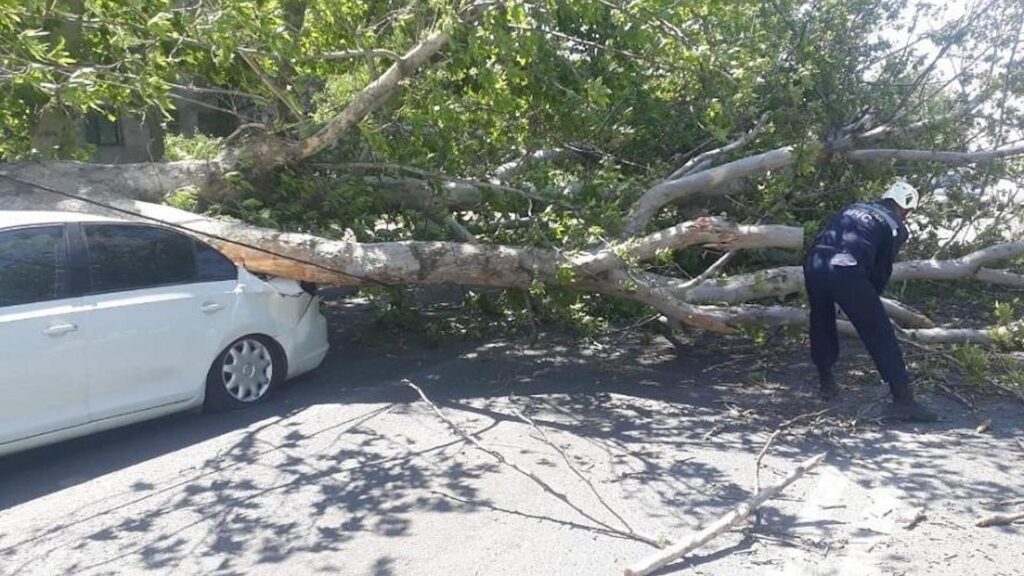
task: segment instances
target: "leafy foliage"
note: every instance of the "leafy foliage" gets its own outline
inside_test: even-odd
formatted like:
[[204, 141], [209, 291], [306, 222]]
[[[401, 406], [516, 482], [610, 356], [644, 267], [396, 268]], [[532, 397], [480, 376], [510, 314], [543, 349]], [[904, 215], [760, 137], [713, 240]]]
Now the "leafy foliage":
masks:
[[[260, 123], [264, 133], [287, 139], [305, 137], [341, 110], [353, 96], [431, 30], [444, 28], [453, 36], [443, 54], [408, 81], [400, 94], [317, 158], [319, 165], [355, 163], [402, 166], [471, 179], [490, 180], [498, 166], [544, 148], [571, 151], [562, 161], [532, 164], [505, 183], [523, 194], [486, 190], [483, 206], [455, 217], [482, 241], [576, 250], [602, 244], [621, 230], [628, 207], [645, 190], [697, 154], [733, 141], [768, 113], [766, 129], [741, 152], [745, 155], [793, 145], [800, 159], [794, 168], [741, 182], [743, 194], [688, 207], [663, 209], [651, 226], [665, 227], [702, 211], [749, 222], [765, 217], [811, 230], [843, 203], [877, 196], [894, 174], [906, 177], [928, 193], [913, 253], [926, 256], [967, 250], [961, 238], [948, 239], [948, 226], [975, 226], [975, 241], [1002, 235], [1018, 207], [1009, 196], [987, 193], [1022, 177], [1021, 161], [953, 169], [925, 164], [852, 164], [827, 152], [842, 128], [865, 118], [904, 129], [928, 120], [924, 129], [895, 130], [891, 146], [962, 149], [980, 140], [998, 146], [1021, 136], [1024, 50], [1019, 50], [1024, 7], [1016, 0], [990, 0], [979, 10], [960, 17], [943, 16], [943, 6], [907, 0], [698, 0], [684, 3], [671, 0], [510, 0], [486, 11], [478, 22], [459, 20], [466, 3], [437, 0], [224, 0], [183, 4], [169, 0], [0, 0], [0, 159], [7, 161], [50, 155], [81, 158], [90, 152], [71, 142], [52, 150], [36, 150], [38, 122], [44, 114], [159, 114], [173, 133], [177, 107], [196, 104], [234, 117], [234, 125]], [[254, 185], [240, 172], [231, 181], [246, 191], [242, 200], [223, 206], [202, 206], [188, 189], [174, 196], [175, 205], [232, 214], [260, 224], [366, 241], [449, 238], [452, 230], [437, 215], [393, 205], [366, 171], [298, 166]], [[528, 296], [540, 315], [572, 322], [586, 331], [631, 307], [612, 309], [603, 300], [540, 287]], [[167, 159], [210, 158], [245, 141], [173, 134], [167, 138]], [[660, 255], [657, 270], [685, 277], [701, 272], [719, 254], [694, 250]], [[958, 58], [953, 77], [932, 74], [935, 52]], [[515, 316], [524, 311], [523, 295], [509, 293], [493, 302]], [[771, 254], [744, 254], [731, 264], [745, 269], [765, 263]], [[954, 113], [967, 101], [982, 97], [989, 103], [969, 114]], [[441, 196], [441, 181], [426, 178]], [[928, 31], [927, 22], [948, 22]]]

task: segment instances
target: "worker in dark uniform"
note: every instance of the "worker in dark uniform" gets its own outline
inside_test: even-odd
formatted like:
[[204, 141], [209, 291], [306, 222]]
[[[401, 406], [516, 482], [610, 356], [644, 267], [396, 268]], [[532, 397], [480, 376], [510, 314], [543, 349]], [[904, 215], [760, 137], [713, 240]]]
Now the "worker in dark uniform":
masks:
[[897, 254], [909, 235], [905, 222], [907, 214], [918, 206], [919, 196], [916, 190], [906, 182], [898, 181], [889, 187], [881, 200], [848, 206], [834, 216], [815, 238], [804, 262], [805, 285], [809, 299], [811, 356], [818, 370], [822, 396], [827, 399], [838, 397], [839, 390], [832, 372], [839, 350], [835, 305], [839, 305], [856, 330], [871, 356], [881, 376], [890, 386], [894, 402], [888, 413], [893, 418], [916, 421], [935, 421], [937, 416], [915, 400], [911, 383], [896, 335], [882, 304], [881, 296], [889, 280]]

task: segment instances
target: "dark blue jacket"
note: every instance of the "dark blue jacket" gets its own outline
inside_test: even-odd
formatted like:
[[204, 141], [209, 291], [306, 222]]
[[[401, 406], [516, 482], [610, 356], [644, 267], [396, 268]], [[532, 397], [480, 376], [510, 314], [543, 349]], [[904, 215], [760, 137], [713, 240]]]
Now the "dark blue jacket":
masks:
[[[854, 257], [858, 265], [866, 274], [879, 295], [883, 292], [891, 276], [893, 265], [901, 248], [910, 235], [896, 209], [886, 201], [849, 205], [835, 215], [813, 240], [808, 259], [814, 254], [825, 255], [845, 253]], [[830, 260], [818, 258], [818, 262]]]

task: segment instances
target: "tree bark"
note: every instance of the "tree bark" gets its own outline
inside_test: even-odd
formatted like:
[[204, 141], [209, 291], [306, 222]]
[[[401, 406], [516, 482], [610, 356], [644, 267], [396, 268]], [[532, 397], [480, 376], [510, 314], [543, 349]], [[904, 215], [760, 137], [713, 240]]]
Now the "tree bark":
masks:
[[691, 159], [669, 176], [666, 180], [670, 181], [704, 170], [720, 158], [727, 156], [746, 146], [760, 135], [767, 126], [769, 116], [766, 112], [760, 118], [754, 127], [739, 138], [724, 146], [700, 154]]
[[680, 202], [702, 193], [712, 193], [730, 181], [749, 176], [760, 174], [790, 165], [795, 161], [796, 154], [791, 146], [778, 149], [748, 157], [673, 180], [666, 180], [648, 190], [637, 202], [628, 217], [624, 232], [626, 237], [638, 234], [662, 207], [672, 202]]
[[662, 250], [675, 250], [696, 245], [703, 245], [722, 250], [731, 250], [755, 248], [770, 248], [799, 249], [803, 243], [803, 229], [798, 227], [773, 225], [739, 225], [720, 218], [704, 217], [690, 222], [685, 222], [640, 238], [631, 240], [585, 256], [577, 260], [588, 274], [599, 274], [620, 263], [622, 255], [638, 261], [653, 260]]
[[[220, 181], [227, 169], [223, 162], [216, 160], [191, 160], [165, 163], [96, 164], [67, 161], [55, 161], [0, 164], [0, 173], [74, 194], [84, 191], [112, 194], [155, 203], [161, 202], [170, 194], [179, 189], [192, 186], [200, 190], [208, 191]], [[7, 180], [0, 180], [0, 195], [20, 190], [29, 193], [43, 193], [34, 188], [13, 183]]]
[[965, 152], [922, 150], [888, 149], [873, 149], [853, 150], [843, 153], [847, 158], [857, 161], [882, 161], [886, 160], [901, 161], [917, 161], [959, 164], [989, 163], [1001, 159], [1024, 154], [1024, 145], [1018, 144], [990, 150], [971, 152]]
[[411, 49], [382, 75], [360, 91], [349, 105], [316, 133], [291, 147], [282, 159], [284, 164], [294, 164], [308, 159], [336, 142], [340, 135], [352, 128], [368, 114], [388, 100], [397, 90], [401, 82], [436, 54], [447, 44], [449, 37], [446, 32], [436, 32]]

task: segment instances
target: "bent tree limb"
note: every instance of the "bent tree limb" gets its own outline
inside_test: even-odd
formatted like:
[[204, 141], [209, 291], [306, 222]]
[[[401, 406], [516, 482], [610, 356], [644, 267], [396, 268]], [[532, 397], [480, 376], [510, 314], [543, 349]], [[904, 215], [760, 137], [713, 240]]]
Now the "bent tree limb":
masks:
[[625, 576], [646, 576], [697, 549], [741, 522], [766, 502], [774, 498], [786, 488], [822, 462], [827, 454], [822, 453], [801, 463], [779, 483], [766, 488], [740, 504], [727, 514], [700, 531], [686, 538], [662, 551], [632, 565], [625, 570]]
[[[671, 203], [677, 203], [699, 196], [714, 196], [728, 193], [730, 188], [724, 185], [742, 178], [763, 174], [793, 165], [801, 155], [795, 146], [786, 146], [738, 159], [709, 169], [693, 173], [685, 173], [680, 177], [663, 181], [649, 189], [636, 201], [629, 214], [625, 228], [625, 236], [639, 234], [661, 208]], [[868, 162], [887, 161], [919, 161], [958, 164], [979, 164], [1024, 155], [1024, 143], [994, 149], [971, 152], [894, 149], [853, 150], [856, 139], [849, 139], [828, 148], [820, 144], [821, 154], [836, 153], [852, 161]]]
[[[791, 326], [806, 328], [809, 323], [809, 313], [807, 309], [779, 306], [767, 306], [745, 305], [725, 307], [697, 306], [697, 314], [713, 318], [722, 324], [730, 327], [752, 325], [776, 327]], [[900, 334], [912, 340], [923, 343], [941, 344], [968, 343], [988, 345], [1013, 342], [1021, 327], [1016, 325], [974, 329], [970, 328], [957, 329], [951, 328], [917, 328], [900, 330]], [[857, 332], [849, 321], [841, 320], [837, 323], [839, 332], [851, 336], [856, 336]]]
[[321, 129], [311, 136], [290, 147], [288, 153], [281, 158], [282, 164], [294, 164], [308, 159], [336, 142], [339, 137], [388, 100], [397, 90], [402, 81], [440, 51], [448, 43], [449, 35], [445, 32], [435, 32], [411, 49], [400, 59], [390, 66], [386, 72], [361, 90], [344, 110], [325, 124]]

